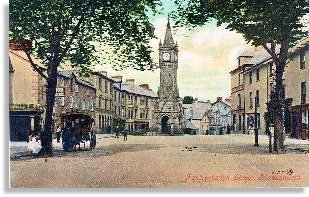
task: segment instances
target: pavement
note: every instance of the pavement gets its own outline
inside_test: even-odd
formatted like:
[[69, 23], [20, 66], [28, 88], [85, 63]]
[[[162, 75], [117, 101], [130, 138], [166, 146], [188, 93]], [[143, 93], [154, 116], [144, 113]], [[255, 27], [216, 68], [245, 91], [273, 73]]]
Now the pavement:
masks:
[[[17, 141], [19, 142], [14, 141], [10, 141], [10, 145], [9, 143], [10, 149], [10, 157], [15, 157], [28, 156], [29, 154], [27, 151], [28, 143], [25, 141]], [[62, 143], [62, 139], [60, 140], [60, 144], [59, 142], [58, 144], [56, 139], [53, 139], [53, 147], [55, 151], [63, 150]], [[115, 136], [112, 134], [97, 134], [97, 138], [99, 139], [106, 138], [110, 138]], [[85, 143], [86, 147], [89, 147], [89, 141]]]
[[[16, 157], [27, 156], [30, 154], [25, 150], [27, 150], [28, 144], [26, 141], [20, 142], [11, 141], [10, 144], [10, 157]], [[285, 140], [285, 144], [302, 145], [309, 145], [309, 140], [305, 140], [290, 138], [287, 137]], [[62, 143], [62, 141], [61, 140], [58, 144], [56, 139], [53, 139], [53, 147], [55, 151], [63, 150]], [[110, 138], [114, 138], [115, 136], [115, 134], [97, 134], [97, 139]], [[268, 139], [268, 136], [264, 135], [259, 135], [259, 139]], [[89, 141], [85, 143], [86, 147], [89, 147]], [[240, 134], [238, 135], [242, 135], [244, 134]]]

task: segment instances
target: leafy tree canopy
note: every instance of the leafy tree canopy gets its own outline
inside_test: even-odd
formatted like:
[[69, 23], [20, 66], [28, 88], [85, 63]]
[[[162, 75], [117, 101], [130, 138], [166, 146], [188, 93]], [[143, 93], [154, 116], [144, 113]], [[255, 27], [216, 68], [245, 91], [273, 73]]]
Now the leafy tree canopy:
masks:
[[[10, 29], [9, 34], [10, 40], [16, 41], [29, 40], [33, 41], [34, 45], [29, 53], [33, 54], [42, 60], [43, 65], [50, 66], [50, 62], [57, 60], [63, 63], [69, 63], [74, 67], [78, 66], [83, 71], [87, 71], [89, 65], [98, 64], [106, 61], [116, 67], [132, 67], [139, 70], [152, 69], [154, 65], [150, 57], [151, 48], [148, 45], [149, 40], [154, 37], [154, 29], [146, 14], [149, 11], [156, 12], [156, 6], [161, 3], [156, 0], [47, 0], [11, 0], [9, 13], [10, 21]], [[103, 50], [108, 47], [111, 49], [107, 51], [107, 55], [102, 59], [98, 58], [96, 51]], [[117, 58], [107, 60], [112, 56]]]
[[303, 17], [309, 13], [308, 0], [261, 0], [259, 1], [253, 0], [187, 0], [183, 1], [179, 0], [174, 0], [178, 6], [177, 15], [181, 15], [176, 19], [178, 25], [184, 25], [193, 27], [205, 24], [211, 20], [216, 19], [218, 25], [226, 24], [227, 29], [241, 33], [246, 40], [256, 46], [261, 45], [265, 45], [266, 43], [281, 44], [284, 38], [288, 38], [291, 43], [296, 41], [305, 36], [308, 36], [308, 32], [304, 28], [308, 23]]
[[183, 100], [183, 104], [192, 104], [194, 100], [192, 96], [185, 96]]

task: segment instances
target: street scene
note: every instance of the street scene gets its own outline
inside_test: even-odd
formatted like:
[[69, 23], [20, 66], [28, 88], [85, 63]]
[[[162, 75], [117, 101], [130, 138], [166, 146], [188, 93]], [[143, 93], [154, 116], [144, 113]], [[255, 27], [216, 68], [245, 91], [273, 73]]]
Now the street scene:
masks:
[[280, 2], [271, 0], [267, 3], [246, 1], [190, 1], [186, 3], [163, 0], [149, 1], [62, 1], [40, 1], [36, 4], [23, 0], [11, 0], [9, 9], [10, 21], [8, 58], [9, 84], [10, 188], [201, 188], [308, 187], [309, 183], [309, 116], [309, 98], [307, 93], [309, 80], [309, 5], [307, 0]]
[[[286, 154], [269, 155], [268, 151], [267, 138], [261, 138], [261, 144], [258, 148], [253, 146], [254, 137], [245, 135], [217, 136], [213, 135], [207, 136], [197, 136], [187, 135], [185, 136], [129, 136], [127, 142], [120, 138], [108, 137], [99, 139], [97, 147], [91, 151], [84, 151], [65, 153], [56, 151], [55, 156], [48, 158], [25, 158], [11, 161], [11, 187], [16, 188], [31, 188], [35, 187], [46, 188], [104, 188], [108, 187], [133, 188], [173, 188], [177, 187], [188, 188], [234, 188], [271, 187], [305, 187], [308, 183], [309, 172], [303, 168], [308, 166], [309, 156], [305, 153], [288, 149]], [[300, 144], [301, 140], [287, 141], [290, 147], [308, 147], [308, 144]]]

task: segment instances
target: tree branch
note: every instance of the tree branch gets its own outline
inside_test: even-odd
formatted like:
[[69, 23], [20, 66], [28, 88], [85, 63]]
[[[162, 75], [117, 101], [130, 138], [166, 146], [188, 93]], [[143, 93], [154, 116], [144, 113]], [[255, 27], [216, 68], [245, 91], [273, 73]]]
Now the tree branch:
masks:
[[[273, 49], [273, 46], [271, 46], [271, 48], [268, 47], [267, 44], [263, 43], [262, 45], [266, 51], [267, 51], [272, 58], [274, 62], [276, 62], [278, 58], [276, 54], [275, 49]], [[273, 45], [273, 41], [272, 44], [271, 45]]]
[[71, 35], [71, 37], [69, 41], [66, 45], [64, 50], [63, 50], [59, 59], [61, 61], [62, 59], [65, 55], [69, 49], [74, 39], [79, 32], [79, 28], [82, 23], [84, 19], [84, 14], [83, 14], [74, 28], [74, 32]]
[[30, 63], [32, 68], [40, 74], [43, 78], [47, 80], [48, 79], [46, 75], [43, 73], [42, 68], [40, 68], [37, 64], [36, 65], [33, 61], [29, 53], [30, 52], [28, 52], [25, 50], [23, 50], [27, 56], [28, 60], [13, 52], [12, 53], [22, 59]]

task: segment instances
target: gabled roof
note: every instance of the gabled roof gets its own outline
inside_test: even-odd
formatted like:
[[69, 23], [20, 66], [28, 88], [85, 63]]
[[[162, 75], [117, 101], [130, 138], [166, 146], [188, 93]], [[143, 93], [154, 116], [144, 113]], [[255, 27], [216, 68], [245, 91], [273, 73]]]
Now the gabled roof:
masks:
[[94, 85], [87, 81], [83, 80], [79, 77], [77, 73], [76, 73], [72, 70], [65, 70], [61, 71], [58, 71], [58, 75], [68, 78], [71, 78], [72, 76], [72, 75], [76, 77], [77, 84], [78, 83], [79, 83], [86, 86], [96, 89]]
[[143, 95], [145, 96], [152, 97], [156, 98], [157, 96], [152, 90], [148, 89], [148, 90], [139, 86], [135, 86], [130, 84], [124, 83], [117, 82], [113, 84], [114, 87], [120, 90], [139, 95]]

